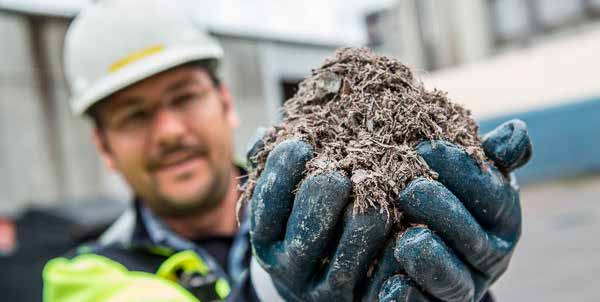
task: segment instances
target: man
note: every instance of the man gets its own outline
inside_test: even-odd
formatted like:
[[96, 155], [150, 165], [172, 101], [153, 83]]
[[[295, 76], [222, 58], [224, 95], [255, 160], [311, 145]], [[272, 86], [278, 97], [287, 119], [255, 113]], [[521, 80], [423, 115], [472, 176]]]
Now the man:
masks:
[[[431, 228], [414, 227], [398, 238], [392, 237], [387, 219], [374, 210], [354, 215], [348, 206], [351, 190], [349, 180], [337, 173], [303, 177], [304, 164], [312, 157], [312, 147], [301, 141], [286, 141], [272, 150], [262, 177], [258, 181], [247, 216], [238, 229], [235, 213], [238, 180], [245, 172], [233, 164], [232, 130], [239, 125], [231, 97], [216, 73], [223, 53], [218, 44], [199, 30], [167, 1], [106, 0], [97, 2], [84, 9], [71, 25], [65, 43], [66, 74], [73, 92], [72, 105], [74, 112], [91, 117], [95, 124], [94, 139], [106, 164], [121, 174], [136, 194], [133, 205], [96, 244], [80, 248], [74, 255], [49, 261], [44, 272], [46, 301], [214, 301], [227, 299], [233, 301], [355, 301], [478, 301], [488, 298], [488, 288], [505, 270], [520, 232], [520, 209], [517, 189], [509, 180], [508, 173], [526, 162], [531, 150], [525, 126], [517, 121], [503, 125], [485, 139], [484, 148], [496, 165], [482, 169], [460, 149], [446, 142], [425, 142], [419, 146], [420, 155], [440, 174], [439, 182], [417, 179], [404, 190], [397, 201], [409, 218]], [[248, 229], [252, 253], [246, 254]]]

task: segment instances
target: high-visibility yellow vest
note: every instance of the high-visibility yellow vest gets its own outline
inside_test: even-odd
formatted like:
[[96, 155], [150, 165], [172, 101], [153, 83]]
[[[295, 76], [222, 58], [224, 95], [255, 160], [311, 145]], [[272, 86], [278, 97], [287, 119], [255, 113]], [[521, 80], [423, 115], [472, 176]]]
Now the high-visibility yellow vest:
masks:
[[[160, 266], [156, 274], [129, 270], [121, 264], [106, 257], [95, 254], [82, 254], [72, 259], [60, 258], [53, 259], [46, 264], [43, 273], [45, 302], [97, 302], [101, 301], [120, 302], [144, 301], [146, 302], [163, 301], [202, 302], [208, 301], [201, 301], [177, 282], [176, 272], [207, 274], [208, 268], [198, 255], [191, 251], [182, 251], [171, 256]], [[229, 295], [230, 289], [228, 282], [224, 279], [219, 279], [214, 284], [214, 291], [222, 301]]]

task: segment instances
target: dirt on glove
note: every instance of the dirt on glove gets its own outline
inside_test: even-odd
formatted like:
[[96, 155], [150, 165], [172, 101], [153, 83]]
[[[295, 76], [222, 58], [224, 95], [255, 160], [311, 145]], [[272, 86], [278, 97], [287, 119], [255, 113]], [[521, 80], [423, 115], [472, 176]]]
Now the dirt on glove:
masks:
[[293, 138], [304, 140], [314, 147], [315, 157], [306, 164], [306, 176], [332, 171], [339, 171], [351, 180], [353, 187], [354, 209], [361, 212], [370, 207], [376, 207], [400, 223], [402, 209], [398, 209], [393, 202], [410, 181], [418, 177], [436, 179], [437, 175], [416, 152], [416, 146], [424, 140], [445, 140], [460, 146], [481, 165], [486, 159], [478, 135], [478, 125], [471, 116], [470, 111], [450, 101], [444, 92], [437, 90], [428, 90], [409, 68], [393, 58], [378, 55], [366, 48], [344, 48], [339, 50], [319, 68], [312, 71], [311, 75], [302, 81], [296, 94], [283, 105], [283, 122], [269, 130], [263, 139], [264, 143], [252, 160], [256, 165], [244, 187], [241, 201], [248, 200], [252, 193], [257, 179], [264, 168], [269, 152], [282, 141]]

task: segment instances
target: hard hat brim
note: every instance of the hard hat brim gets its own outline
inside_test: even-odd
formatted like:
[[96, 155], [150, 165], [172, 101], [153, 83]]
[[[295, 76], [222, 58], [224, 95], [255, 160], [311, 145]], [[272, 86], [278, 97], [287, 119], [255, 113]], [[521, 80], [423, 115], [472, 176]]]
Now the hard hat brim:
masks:
[[72, 96], [70, 101], [74, 113], [78, 115], [82, 115], [93, 105], [107, 97], [125, 88], [145, 79], [164, 71], [183, 64], [199, 60], [212, 59], [216, 60], [217, 64], [220, 62], [223, 56], [223, 50], [219, 47], [206, 47], [206, 45], [200, 46], [168, 48], [158, 53], [135, 62], [119, 70], [112, 73], [107, 72], [106, 76], [87, 89], [82, 94]]

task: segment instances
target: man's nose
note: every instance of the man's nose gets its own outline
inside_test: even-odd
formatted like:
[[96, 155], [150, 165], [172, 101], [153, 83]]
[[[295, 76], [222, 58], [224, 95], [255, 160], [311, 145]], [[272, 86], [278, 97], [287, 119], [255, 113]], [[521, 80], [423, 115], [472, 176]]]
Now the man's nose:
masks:
[[169, 110], [163, 108], [157, 111], [153, 121], [151, 137], [153, 138], [154, 142], [160, 145], [168, 145], [178, 141], [184, 135], [186, 127], [183, 120], [176, 113]]

